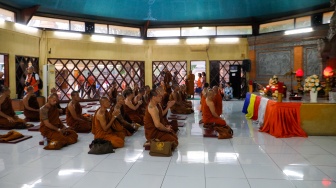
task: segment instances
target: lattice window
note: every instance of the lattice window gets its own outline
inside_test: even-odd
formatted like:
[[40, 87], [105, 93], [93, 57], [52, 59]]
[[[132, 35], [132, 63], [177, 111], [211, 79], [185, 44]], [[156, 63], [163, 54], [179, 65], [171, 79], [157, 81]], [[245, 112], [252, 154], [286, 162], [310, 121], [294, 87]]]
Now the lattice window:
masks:
[[[219, 66], [219, 72], [216, 74], [215, 72], [211, 71], [211, 66], [210, 69], [211, 73], [210, 80], [211, 83], [215, 82], [217, 86], [218, 85], [219, 85], [221, 81], [221, 80], [225, 80], [225, 82], [229, 82], [229, 76], [230, 78], [229, 72], [230, 74], [229, 69], [230, 65], [242, 65], [242, 61], [228, 60], [217, 61], [220, 65]], [[247, 89], [246, 76], [246, 71], [243, 71], [243, 69], [241, 69], [241, 89], [242, 97], [245, 97]]]
[[187, 66], [186, 61], [153, 61], [152, 63], [152, 67], [153, 77], [152, 75], [153, 84], [158, 85], [163, 78], [161, 75], [161, 74], [166, 67], [171, 73], [173, 77], [173, 81], [174, 79], [174, 73], [177, 72], [176, 79], [178, 84], [181, 85], [185, 84], [186, 75], [187, 71], [186, 72]]
[[[118, 91], [122, 91], [126, 86], [134, 87], [134, 83], [143, 88], [145, 79], [144, 68], [144, 61], [123, 61], [111, 60], [69, 59], [48, 59], [48, 64], [55, 64], [56, 87], [61, 101], [69, 101], [71, 98], [70, 93], [75, 90], [80, 91], [80, 95], [84, 101], [93, 100], [97, 100], [100, 96], [105, 96], [112, 82], [116, 81], [118, 85]], [[90, 83], [88, 81], [89, 75], [92, 75], [93, 81], [92, 87], [89, 87]]]
[[39, 70], [39, 60], [37, 57], [19, 56], [15, 56], [15, 64], [16, 82], [16, 90], [17, 98], [21, 99], [22, 97], [23, 99], [24, 93], [25, 81], [27, 73], [27, 68], [32, 65], [36, 69], [34, 69], [36, 73], [38, 73], [40, 77]]

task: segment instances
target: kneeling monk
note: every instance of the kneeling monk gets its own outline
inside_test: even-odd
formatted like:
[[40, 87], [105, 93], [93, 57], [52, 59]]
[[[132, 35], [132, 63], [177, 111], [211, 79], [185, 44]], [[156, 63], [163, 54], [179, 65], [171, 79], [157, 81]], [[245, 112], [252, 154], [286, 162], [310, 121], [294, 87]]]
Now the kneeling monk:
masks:
[[64, 126], [59, 118], [59, 111], [57, 107], [56, 106], [58, 96], [54, 94], [53, 94], [48, 97], [48, 101], [45, 105], [41, 107], [40, 112], [40, 117], [41, 121], [40, 126], [40, 131], [42, 135], [42, 136], [46, 137], [49, 141], [61, 143], [61, 146], [64, 146], [76, 143], [77, 141], [78, 136], [76, 132], [68, 129]]
[[215, 123], [218, 126], [226, 126], [226, 122], [221, 117], [220, 119], [220, 114], [217, 114], [214, 102], [213, 103], [213, 99], [215, 95], [214, 91], [212, 89], [208, 90], [208, 91], [206, 95], [206, 99], [202, 106], [204, 105], [204, 107], [202, 107], [202, 115], [204, 124], [211, 124]]
[[116, 110], [114, 110], [112, 114], [107, 111], [108, 108], [110, 108], [110, 102], [108, 98], [106, 97], [102, 97], [99, 102], [101, 106], [95, 113], [92, 124], [92, 132], [94, 135], [94, 139], [103, 139], [111, 142], [114, 148], [120, 148], [124, 146], [124, 139], [120, 137], [112, 130], [112, 126], [117, 117], [120, 113], [120, 111]]
[[25, 116], [27, 121], [38, 122], [39, 122], [40, 118], [40, 109], [39, 104], [35, 95], [34, 91], [34, 87], [32, 86], [28, 86], [27, 90], [27, 94], [25, 95], [23, 99], [24, 109], [24, 114]]
[[10, 98], [10, 90], [8, 87], [4, 86], [2, 86], [0, 90], [1, 95], [0, 96], [0, 128], [7, 129], [22, 129], [32, 127], [33, 125], [26, 124], [26, 121], [20, 118], [16, 115], [14, 110], [12, 106], [12, 101]]
[[77, 132], [90, 132], [91, 130], [92, 125], [91, 121], [91, 117], [84, 117], [82, 114], [82, 108], [79, 102], [80, 102], [79, 92], [77, 91], [73, 91], [71, 94], [72, 99], [69, 103], [66, 109], [66, 122], [68, 126], [72, 128]]
[[155, 90], [152, 90], [149, 95], [150, 101], [147, 108], [146, 107], [146, 112], [144, 117], [145, 135], [145, 136], [147, 140], [158, 139], [161, 141], [169, 141], [173, 143], [172, 145], [172, 149], [175, 149], [178, 145], [178, 138], [174, 131], [170, 125], [164, 125], [162, 115], [162, 111], [160, 114], [160, 112], [157, 105], [161, 102], [162, 98], [162, 96], [158, 94]]

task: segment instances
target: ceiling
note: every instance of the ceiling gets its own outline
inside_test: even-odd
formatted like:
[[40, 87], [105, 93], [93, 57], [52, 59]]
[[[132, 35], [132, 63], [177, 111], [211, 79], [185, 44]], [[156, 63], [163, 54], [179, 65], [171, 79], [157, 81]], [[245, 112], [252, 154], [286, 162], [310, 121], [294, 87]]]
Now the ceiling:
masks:
[[48, 14], [75, 17], [93, 20], [97, 20], [117, 22], [128, 24], [135, 24], [142, 25], [149, 19], [151, 25], [198, 23], [239, 23], [255, 21], [260, 22], [282, 17], [290, 16], [296, 14], [303, 14], [310, 11], [325, 9], [330, 7], [330, 0], [0, 0], [0, 4], [17, 9], [23, 9], [39, 5], [38, 14]]

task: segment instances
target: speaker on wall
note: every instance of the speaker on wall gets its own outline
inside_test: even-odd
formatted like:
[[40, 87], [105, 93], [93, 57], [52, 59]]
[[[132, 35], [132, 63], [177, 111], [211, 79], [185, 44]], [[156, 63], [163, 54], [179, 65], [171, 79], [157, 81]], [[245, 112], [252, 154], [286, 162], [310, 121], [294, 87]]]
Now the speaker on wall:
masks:
[[244, 59], [242, 63], [242, 67], [243, 71], [248, 72], [252, 71], [251, 70], [251, 60], [247, 59]]
[[317, 26], [322, 25], [323, 19], [323, 13], [316, 13], [318, 14], [313, 14], [311, 17], [311, 25], [313, 26]]
[[85, 32], [88, 33], [94, 33], [95, 27], [94, 23], [92, 22], [85, 22]]

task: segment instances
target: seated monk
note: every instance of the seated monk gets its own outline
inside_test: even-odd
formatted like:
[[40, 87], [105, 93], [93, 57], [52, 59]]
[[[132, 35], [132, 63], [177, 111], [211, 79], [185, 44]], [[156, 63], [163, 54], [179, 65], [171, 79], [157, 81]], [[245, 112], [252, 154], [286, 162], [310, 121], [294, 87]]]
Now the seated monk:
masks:
[[160, 87], [161, 87], [163, 91], [162, 95], [163, 93], [161, 104], [164, 109], [166, 107], [169, 100], [170, 95], [167, 93], [166, 88], [164, 81], [161, 81], [160, 83]]
[[203, 113], [203, 120], [205, 125], [211, 124], [215, 124], [218, 126], [226, 126], [226, 124], [225, 120], [221, 119], [219, 114], [216, 113], [215, 105], [213, 101], [213, 99], [215, 95], [214, 91], [210, 89], [209, 91], [208, 89], [206, 100], [204, 104], [202, 105], [204, 105], [202, 115]]
[[124, 107], [125, 114], [131, 119], [131, 121], [139, 124], [142, 125], [144, 124], [143, 120], [143, 116], [145, 115], [139, 113], [138, 109], [143, 102], [141, 101], [143, 100], [138, 101], [137, 105], [132, 102], [133, 100], [134, 95], [132, 91], [132, 90], [129, 89], [124, 91], [125, 102]]
[[76, 132], [65, 127], [59, 117], [59, 111], [57, 107], [55, 106], [57, 102], [58, 96], [54, 94], [51, 94], [48, 98], [48, 102], [43, 106], [41, 107], [40, 112], [40, 117], [41, 121], [40, 126], [40, 131], [42, 135], [43, 136], [47, 138], [47, 140], [60, 143], [61, 147], [68, 145], [73, 144], [77, 142], [78, 136]]
[[158, 110], [157, 104], [161, 102], [162, 98], [162, 96], [158, 94], [154, 89], [150, 93], [149, 98], [150, 96], [150, 101], [146, 110], [145, 117], [144, 115], [145, 136], [148, 141], [154, 139], [158, 139], [161, 141], [169, 141], [173, 143], [172, 146], [173, 151], [178, 145], [178, 138], [174, 131], [170, 125], [165, 125], [163, 122], [162, 114], [159, 109]]
[[[199, 107], [200, 112], [204, 112], [203, 111], [203, 107], [206, 105], [204, 105], [206, 100], [206, 96], [208, 91], [209, 85], [210, 84], [206, 83], [205, 82], [203, 90], [201, 92], [200, 106]], [[203, 116], [204, 114], [202, 113], [202, 118], [199, 122], [199, 124], [202, 124], [203, 122]]]
[[139, 92], [139, 88], [138, 84], [134, 84], [134, 88], [132, 89], [134, 96], [137, 96]]
[[212, 91], [213, 89], [214, 94], [213, 101], [215, 106], [216, 114], [220, 115], [219, 116], [221, 115], [223, 111], [222, 110], [222, 97], [220, 92], [218, 88], [218, 86], [213, 86]]
[[[162, 101], [157, 104], [157, 107], [161, 116], [160, 116], [164, 125], [171, 125], [174, 131], [177, 132], [178, 130], [178, 124], [177, 120], [175, 120], [169, 121], [167, 118], [168, 111], [175, 103], [175, 101], [170, 101], [165, 105], [167, 105], [165, 109], [163, 108]], [[164, 96], [165, 92], [162, 88], [163, 87], [157, 87], [156, 90], [157, 94], [161, 96], [162, 97]]]
[[111, 104], [115, 104], [116, 102], [116, 98], [118, 94], [117, 89], [117, 84], [115, 80], [114, 82], [113, 80], [112, 85], [108, 91], [107, 93], [110, 100]]
[[135, 123], [131, 123], [127, 121], [124, 117], [123, 110], [123, 106], [125, 103], [125, 99], [122, 95], [118, 95], [117, 97], [117, 101], [116, 105], [112, 108], [111, 107], [110, 113], [112, 113], [116, 110], [120, 112], [119, 116], [118, 114], [116, 121], [115, 119], [115, 124], [120, 124], [123, 128], [123, 132], [124, 132], [126, 136], [130, 136], [138, 130], [138, 128], [142, 125]]
[[93, 118], [92, 127], [92, 132], [94, 135], [94, 139], [103, 139], [111, 142], [114, 148], [120, 148], [124, 146], [124, 140], [121, 136], [121, 135], [116, 134], [111, 127], [116, 119], [117, 119], [117, 116], [121, 113], [117, 110], [115, 110], [112, 114], [107, 111], [109, 110], [107, 110], [110, 106], [111, 105], [109, 99], [106, 97], [102, 97], [99, 102], [100, 102], [100, 107], [95, 113]]
[[[140, 101], [144, 101], [144, 98], [145, 90], [146, 89], [142, 88], [138, 90], [138, 94], [135, 96], [133, 100], [134, 104], [136, 104]], [[139, 106], [138, 111], [139, 113], [143, 115], [145, 114], [146, 106], [147, 104], [145, 102], [141, 102], [143, 103]]]
[[180, 86], [180, 91], [179, 93], [181, 101], [187, 106], [187, 107], [192, 108], [192, 102], [187, 100], [188, 96], [187, 92], [186, 94], [186, 89], [185, 85], [181, 85], [183, 86]]
[[171, 101], [175, 101], [175, 103], [170, 109], [173, 114], [190, 114], [194, 112], [191, 108], [186, 106], [182, 101], [179, 94], [178, 95], [179, 90], [179, 86], [175, 85], [172, 86], [173, 91], [170, 95], [169, 100]]
[[52, 88], [51, 90], [51, 94], [55, 94], [57, 97], [57, 102], [55, 106], [59, 109], [60, 116], [61, 115], [65, 115], [66, 113], [66, 108], [62, 108], [60, 105], [60, 102], [58, 97], [56, 88]]
[[142, 102], [146, 103], [146, 107], [148, 105], [149, 101], [149, 97], [150, 89], [149, 85], [147, 85], [145, 86], [145, 90], [144, 99], [146, 99]]
[[91, 117], [84, 117], [82, 113], [82, 108], [79, 102], [80, 102], [79, 92], [77, 91], [73, 91], [71, 94], [71, 100], [67, 106], [66, 111], [66, 121], [67, 125], [77, 132], [90, 132], [92, 126]]
[[39, 122], [40, 118], [40, 110], [39, 104], [35, 95], [33, 86], [28, 86], [27, 90], [27, 94], [25, 95], [23, 99], [24, 111], [23, 111], [26, 118], [26, 121], [37, 122]]
[[9, 88], [5, 86], [1, 86], [0, 89], [0, 115], [0, 128], [5, 129], [23, 129], [28, 128], [34, 126], [30, 124], [26, 124], [26, 121], [23, 119], [17, 117], [19, 116], [16, 115], [14, 110], [12, 106], [12, 101], [10, 98], [10, 90]]

